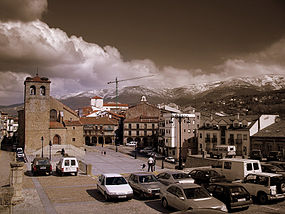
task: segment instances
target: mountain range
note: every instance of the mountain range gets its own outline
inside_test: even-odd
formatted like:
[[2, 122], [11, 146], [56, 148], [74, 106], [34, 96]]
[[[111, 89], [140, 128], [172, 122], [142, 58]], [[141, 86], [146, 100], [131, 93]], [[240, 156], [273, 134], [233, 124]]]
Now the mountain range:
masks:
[[[147, 98], [148, 102], [155, 104], [164, 103], [175, 103], [183, 108], [187, 108], [189, 106], [193, 106], [199, 110], [204, 111], [211, 110], [215, 111], [215, 107], [219, 107], [222, 102], [225, 108], [221, 111], [227, 111], [227, 107], [232, 108], [229, 104], [233, 100], [237, 100], [240, 104], [245, 103], [249, 106], [241, 106], [244, 108], [251, 108], [250, 105], [256, 105], [256, 99], [259, 105], [263, 105], [265, 101], [260, 102], [261, 99], [265, 99], [264, 96], [275, 97], [276, 104], [285, 103], [285, 75], [262, 75], [264, 76], [250, 77], [240, 77], [227, 80], [198, 84], [193, 84], [177, 88], [165, 88], [161, 89], [139, 86], [132, 86], [121, 88], [119, 88], [118, 99], [118, 103], [125, 103], [131, 105], [138, 103], [143, 95]], [[102, 89], [98, 90], [84, 91], [63, 96], [56, 98], [73, 109], [78, 109], [78, 108], [90, 105], [90, 98], [94, 96], [99, 96], [104, 98], [104, 102], [116, 102], [116, 94], [115, 89]], [[5, 111], [9, 106], [0, 108], [0, 110]], [[15, 109], [18, 106], [10, 106]], [[222, 109], [216, 109], [217, 112]]]

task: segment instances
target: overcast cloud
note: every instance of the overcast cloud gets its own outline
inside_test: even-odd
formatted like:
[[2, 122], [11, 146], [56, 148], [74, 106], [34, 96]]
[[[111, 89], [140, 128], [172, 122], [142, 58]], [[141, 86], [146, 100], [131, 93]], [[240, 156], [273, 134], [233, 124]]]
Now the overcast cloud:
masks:
[[[47, 5], [47, 1], [27, 0], [2, 0], [0, 4], [0, 50], [0, 105], [23, 102], [23, 81], [28, 76], [35, 76], [38, 67], [40, 76], [45, 76], [51, 79], [52, 83], [52, 95], [65, 95], [69, 93], [85, 90], [99, 89], [107, 87], [107, 82], [113, 80], [117, 77], [123, 79], [148, 75], [155, 75], [154, 77], [142, 79], [136, 81], [124, 82], [123, 86], [132, 85], [143, 85], [153, 87], [166, 87], [171, 88], [196, 83], [214, 81], [236, 76], [240, 76], [266, 74], [285, 74], [285, 68], [284, 58], [285, 54], [285, 40], [282, 39], [264, 50], [257, 53], [251, 53], [236, 59], [225, 59], [223, 64], [213, 67], [212, 73], [199, 69], [188, 70], [178, 69], [170, 66], [158, 68], [151, 59], [124, 61], [122, 56], [117, 48], [109, 46], [101, 47], [97, 44], [85, 42], [83, 38], [76, 36], [68, 36], [63, 30], [56, 28], [51, 28], [45, 23], [40, 20], [42, 13], [46, 11]], [[172, 53], [176, 56], [180, 53]]]

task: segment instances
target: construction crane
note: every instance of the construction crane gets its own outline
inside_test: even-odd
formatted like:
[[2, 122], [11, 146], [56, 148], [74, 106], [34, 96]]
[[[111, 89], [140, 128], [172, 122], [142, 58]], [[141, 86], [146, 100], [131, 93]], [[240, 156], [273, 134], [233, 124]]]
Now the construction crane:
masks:
[[145, 76], [137, 77], [127, 79], [119, 80], [118, 80], [116, 76], [115, 81], [106, 82], [108, 83], [106, 84], [111, 84], [115, 83], [116, 85], [116, 109], [118, 109], [118, 83], [121, 82], [125, 81], [134, 80], [145, 78], [155, 76], [153, 75], [149, 75]]

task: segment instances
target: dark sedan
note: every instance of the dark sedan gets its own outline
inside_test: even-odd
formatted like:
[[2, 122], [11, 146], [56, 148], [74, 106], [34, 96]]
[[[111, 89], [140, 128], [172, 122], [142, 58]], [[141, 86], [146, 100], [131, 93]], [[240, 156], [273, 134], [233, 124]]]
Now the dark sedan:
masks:
[[202, 186], [206, 187], [211, 183], [222, 182], [226, 181], [226, 180], [225, 176], [220, 174], [216, 171], [212, 169], [206, 168], [202, 168], [198, 169], [195, 169], [193, 170], [189, 173], [191, 177], [196, 181], [194, 182]]
[[228, 209], [228, 211], [230, 211], [234, 209], [247, 209], [252, 202], [252, 200], [249, 192], [242, 186], [238, 184], [228, 183], [214, 183], [209, 185], [207, 189], [211, 194], [214, 197], [225, 203]]
[[31, 164], [31, 171], [33, 175], [46, 174], [51, 175], [52, 173], [52, 166], [49, 159], [45, 157], [41, 158], [42, 157], [35, 157]]

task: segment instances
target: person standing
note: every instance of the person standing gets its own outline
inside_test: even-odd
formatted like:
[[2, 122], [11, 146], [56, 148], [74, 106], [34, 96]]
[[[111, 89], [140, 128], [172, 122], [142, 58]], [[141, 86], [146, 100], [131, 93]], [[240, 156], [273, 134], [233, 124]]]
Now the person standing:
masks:
[[151, 157], [150, 156], [147, 162], [148, 164], [148, 172], [151, 170], [153, 173], [153, 167], [154, 159]]

